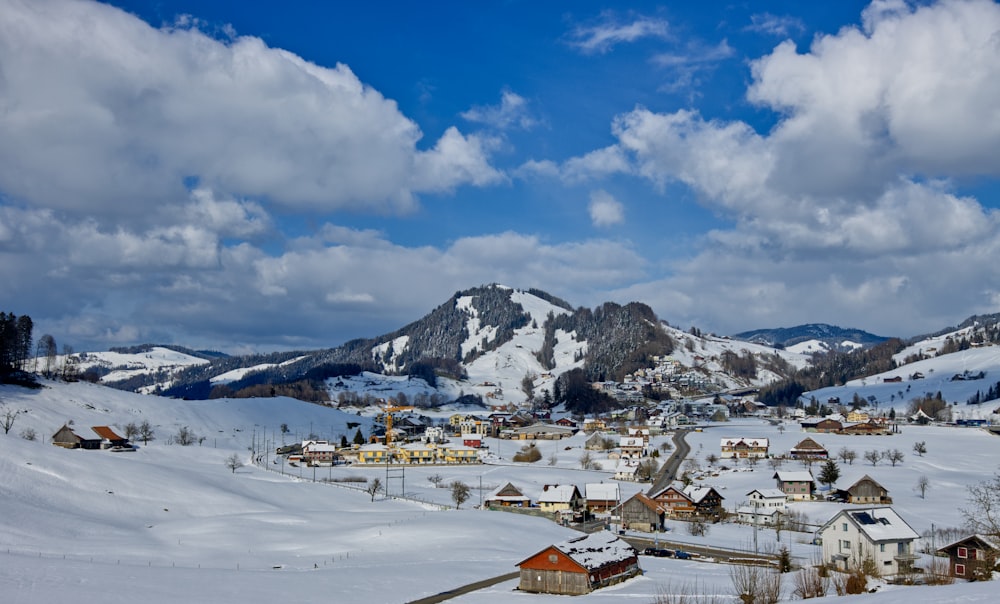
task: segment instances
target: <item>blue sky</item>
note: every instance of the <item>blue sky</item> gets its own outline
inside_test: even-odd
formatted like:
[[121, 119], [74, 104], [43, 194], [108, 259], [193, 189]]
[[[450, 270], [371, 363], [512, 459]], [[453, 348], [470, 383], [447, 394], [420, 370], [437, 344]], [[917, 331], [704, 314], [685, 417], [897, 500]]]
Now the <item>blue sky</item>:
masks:
[[143, 342], [173, 343], [235, 352], [333, 346], [352, 338], [377, 336], [415, 320], [462, 289], [486, 283], [542, 288], [578, 306], [641, 300], [674, 325], [724, 333], [821, 321], [907, 337], [957, 323], [972, 314], [1000, 311], [998, 179], [1000, 165], [1000, 6], [992, 2], [906, 2], [600, 3], [596, 2], [408, 3], [0, 0], [0, 309], [33, 316], [39, 329], [82, 351]]

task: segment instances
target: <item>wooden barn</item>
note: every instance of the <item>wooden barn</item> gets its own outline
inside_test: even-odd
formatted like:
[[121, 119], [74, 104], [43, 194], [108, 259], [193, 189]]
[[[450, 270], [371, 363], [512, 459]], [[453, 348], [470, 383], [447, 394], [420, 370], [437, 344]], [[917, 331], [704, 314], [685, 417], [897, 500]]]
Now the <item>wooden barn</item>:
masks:
[[801, 441], [790, 450], [790, 457], [797, 460], [806, 459], [829, 459], [829, 454], [827, 449], [813, 439], [807, 437]]
[[887, 489], [866, 474], [847, 489], [848, 497], [848, 501], [853, 504], [891, 504], [892, 500], [888, 493]]
[[989, 535], [971, 535], [937, 550], [938, 555], [946, 555], [949, 559], [949, 574], [957, 578], [973, 580], [990, 580], [1000, 558], [1000, 539]]
[[611, 532], [602, 531], [569, 540], [546, 548], [517, 564], [520, 569], [519, 590], [527, 592], [572, 595], [582, 595], [603, 587], [621, 582], [643, 573], [638, 563], [637, 552], [627, 543]]
[[494, 491], [485, 498], [484, 505], [487, 507], [530, 507], [530, 498], [526, 496], [516, 487], [512, 483], [508, 482], [503, 486]]
[[637, 493], [620, 506], [620, 517], [625, 528], [644, 532], [664, 531], [664, 523], [667, 512], [666, 508], [661, 504], [641, 493]]
[[53, 445], [71, 449], [79, 448], [90, 449], [97, 449], [101, 448], [101, 439], [93, 438], [84, 438], [76, 434], [68, 425], [64, 424], [57, 432], [53, 434], [51, 441]]

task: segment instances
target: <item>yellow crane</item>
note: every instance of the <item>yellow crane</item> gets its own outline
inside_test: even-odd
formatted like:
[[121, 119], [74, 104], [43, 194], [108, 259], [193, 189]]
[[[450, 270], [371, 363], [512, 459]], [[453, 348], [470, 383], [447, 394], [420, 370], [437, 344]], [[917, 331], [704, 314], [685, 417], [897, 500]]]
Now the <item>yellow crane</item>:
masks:
[[385, 406], [382, 408], [385, 414], [385, 424], [386, 428], [385, 443], [387, 449], [391, 448], [392, 434], [392, 429], [393, 413], [398, 411], [413, 410], [414, 406], [404, 406], [396, 405], [391, 399], [385, 401]]

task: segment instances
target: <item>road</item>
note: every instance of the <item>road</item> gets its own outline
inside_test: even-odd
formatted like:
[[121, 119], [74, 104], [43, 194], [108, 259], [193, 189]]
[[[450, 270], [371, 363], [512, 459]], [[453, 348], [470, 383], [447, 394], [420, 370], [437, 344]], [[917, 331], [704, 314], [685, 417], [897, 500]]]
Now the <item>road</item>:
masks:
[[431, 596], [412, 601], [406, 604], [438, 604], [458, 596], [466, 594], [506, 581], [519, 578], [521, 571], [515, 571], [510, 573], [476, 582]]
[[671, 484], [676, 478], [681, 464], [690, 451], [690, 446], [686, 443], [685, 436], [689, 429], [678, 429], [673, 436], [674, 449], [672, 454], [664, 464], [652, 487], [647, 492], [648, 496], [661, 491]]

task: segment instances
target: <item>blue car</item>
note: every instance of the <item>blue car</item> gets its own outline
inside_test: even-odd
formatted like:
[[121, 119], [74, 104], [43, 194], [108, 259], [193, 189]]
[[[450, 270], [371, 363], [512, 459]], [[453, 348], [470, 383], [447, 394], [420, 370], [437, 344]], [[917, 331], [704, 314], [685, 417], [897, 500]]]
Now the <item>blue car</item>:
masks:
[[674, 554], [675, 558], [680, 559], [689, 559], [691, 558], [691, 554], [682, 550], [677, 549]]

